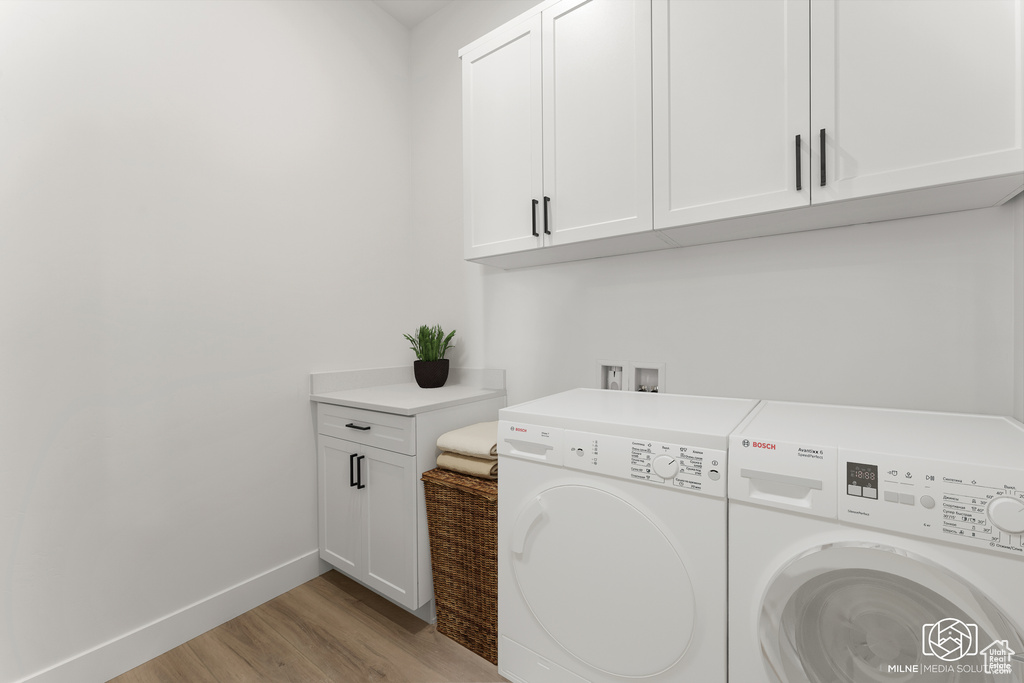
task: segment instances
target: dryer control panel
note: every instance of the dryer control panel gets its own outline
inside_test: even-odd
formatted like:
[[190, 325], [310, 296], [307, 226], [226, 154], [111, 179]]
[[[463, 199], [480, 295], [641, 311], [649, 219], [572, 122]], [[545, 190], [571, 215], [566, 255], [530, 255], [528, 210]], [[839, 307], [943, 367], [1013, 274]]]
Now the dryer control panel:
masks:
[[641, 438], [630, 438], [578, 431], [564, 430], [564, 452], [562, 463], [564, 467], [653, 484], [678, 490], [724, 498], [726, 494], [726, 451], [720, 450], [654, 441]]
[[1008, 553], [1024, 558], [1024, 471], [958, 463], [940, 462], [896, 455], [861, 452], [840, 448], [838, 517], [843, 521], [943, 540]]

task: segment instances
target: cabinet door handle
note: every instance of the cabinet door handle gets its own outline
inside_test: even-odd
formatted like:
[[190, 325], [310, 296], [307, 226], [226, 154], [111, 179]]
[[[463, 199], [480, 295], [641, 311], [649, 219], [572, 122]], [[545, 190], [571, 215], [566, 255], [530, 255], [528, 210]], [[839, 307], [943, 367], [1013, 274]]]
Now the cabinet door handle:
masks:
[[356, 475], [356, 463], [357, 453], [352, 453], [350, 456], [350, 487], [357, 486]]
[[795, 138], [796, 166], [796, 191], [802, 191], [802, 180], [801, 157], [801, 135], [797, 134]]
[[363, 431], [367, 431], [371, 429], [371, 426], [358, 426], [353, 423], [349, 423], [345, 425], [348, 428]]
[[535, 237], [539, 236], [537, 230], [537, 220], [536, 211], [537, 213], [538, 200], [532, 199], [531, 217], [532, 219], [532, 235]]
[[820, 186], [826, 186], [826, 157], [825, 153], [826, 143], [826, 129], [822, 128], [820, 131], [819, 155], [820, 153]]
[[544, 214], [543, 227], [544, 233], [550, 235], [551, 233], [549, 229], [549, 209], [550, 197], [544, 195]]
[[367, 486], [362, 482], [362, 469], [361, 464], [365, 457], [364, 455], [359, 455], [356, 461], [357, 485], [357, 489], [362, 489]]

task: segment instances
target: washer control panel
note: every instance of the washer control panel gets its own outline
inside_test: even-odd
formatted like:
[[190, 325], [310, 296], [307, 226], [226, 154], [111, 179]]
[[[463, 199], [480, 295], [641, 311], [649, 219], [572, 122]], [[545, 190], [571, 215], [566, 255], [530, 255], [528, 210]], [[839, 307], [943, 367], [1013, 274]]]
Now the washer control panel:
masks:
[[644, 482], [673, 489], [719, 497], [726, 496], [726, 451], [660, 442], [638, 438], [630, 438], [577, 431], [565, 430], [563, 466], [610, 476]]
[[972, 546], [979, 546], [1024, 557], [1024, 469], [1013, 470], [968, 464], [939, 462], [894, 455], [857, 452], [840, 449], [840, 492], [839, 519], [853, 523], [945, 540]]

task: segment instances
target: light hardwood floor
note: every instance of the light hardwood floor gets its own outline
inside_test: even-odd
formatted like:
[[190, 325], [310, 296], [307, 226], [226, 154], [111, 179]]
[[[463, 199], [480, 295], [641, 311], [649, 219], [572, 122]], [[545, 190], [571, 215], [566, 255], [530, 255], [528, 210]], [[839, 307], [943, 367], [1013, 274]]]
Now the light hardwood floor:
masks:
[[492, 664], [439, 633], [434, 628], [339, 573], [332, 570], [114, 679], [111, 683], [213, 683], [261, 681], [333, 683], [393, 682], [414, 683], [492, 683], [506, 681]]

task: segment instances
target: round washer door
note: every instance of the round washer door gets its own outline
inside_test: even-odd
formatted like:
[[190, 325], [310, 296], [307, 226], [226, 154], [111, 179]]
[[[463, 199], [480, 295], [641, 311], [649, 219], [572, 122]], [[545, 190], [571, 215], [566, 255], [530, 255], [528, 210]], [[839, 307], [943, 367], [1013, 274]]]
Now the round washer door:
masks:
[[872, 683], [906, 681], [917, 683], [1022, 683], [1021, 666], [1012, 666], [1012, 673], [995, 675], [985, 671], [983, 650], [998, 641], [1015, 652], [1024, 652], [1021, 632], [997, 605], [962, 579], [929, 560], [900, 549], [877, 544], [837, 543], [812, 549], [793, 560], [777, 573], [766, 590], [759, 618], [759, 642], [769, 678], [776, 683]]
[[[566, 485], [545, 490], [521, 510], [514, 524], [512, 562], [516, 584], [538, 623], [567, 652], [593, 669], [624, 678], [641, 678], [660, 674], [674, 666], [684, 655], [694, 630], [694, 594], [689, 575], [676, 548], [655, 521], [621, 497], [588, 486]], [[686, 523], [685, 518], [663, 522]]]

